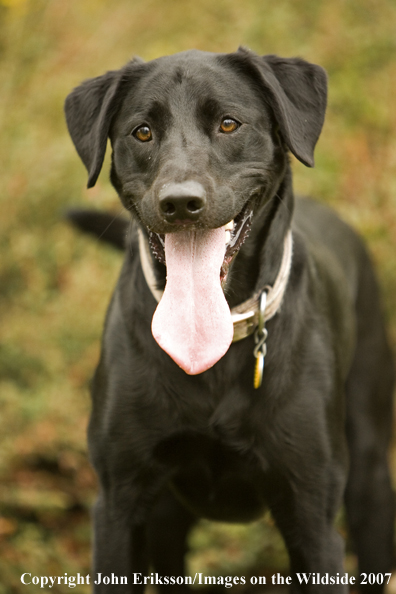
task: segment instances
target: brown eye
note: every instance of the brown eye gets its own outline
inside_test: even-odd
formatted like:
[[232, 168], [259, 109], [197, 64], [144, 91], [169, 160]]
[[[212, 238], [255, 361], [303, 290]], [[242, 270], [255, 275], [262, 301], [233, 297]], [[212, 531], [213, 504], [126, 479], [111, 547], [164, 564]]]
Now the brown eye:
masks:
[[148, 141], [152, 140], [152, 135], [150, 127], [147, 125], [143, 125], [136, 128], [133, 132], [133, 136], [142, 142], [148, 142]]
[[224, 133], [231, 133], [238, 129], [240, 125], [236, 120], [227, 117], [223, 119], [220, 125], [220, 131]]

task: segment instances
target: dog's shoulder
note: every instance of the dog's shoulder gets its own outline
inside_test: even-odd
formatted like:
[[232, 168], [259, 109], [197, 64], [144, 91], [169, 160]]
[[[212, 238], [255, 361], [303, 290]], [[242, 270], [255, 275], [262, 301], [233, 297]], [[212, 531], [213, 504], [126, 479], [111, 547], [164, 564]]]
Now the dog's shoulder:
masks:
[[320, 253], [322, 258], [326, 259], [328, 264], [331, 259], [336, 261], [345, 278], [345, 282], [350, 286], [352, 293], [356, 292], [359, 273], [362, 267], [366, 266], [369, 260], [366, 248], [363, 241], [356, 231], [339, 216], [334, 209], [316, 200], [304, 197], [297, 197], [295, 205], [295, 211], [293, 221], [293, 229], [301, 234], [308, 249], [314, 256]]

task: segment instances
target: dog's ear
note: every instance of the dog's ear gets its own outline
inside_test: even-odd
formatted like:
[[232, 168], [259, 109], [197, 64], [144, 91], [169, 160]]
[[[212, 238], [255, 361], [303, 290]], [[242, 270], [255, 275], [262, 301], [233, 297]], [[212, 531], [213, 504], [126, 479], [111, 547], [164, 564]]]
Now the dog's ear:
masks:
[[112, 119], [115, 113], [117, 105], [117, 92], [120, 82], [122, 70], [108, 72], [101, 76], [87, 80], [71, 92], [68, 96], [65, 103], [65, 112], [68, 129], [77, 151], [89, 174], [88, 188], [94, 186], [99, 175], [105, 155], [108, 135]]
[[327, 77], [323, 68], [298, 58], [280, 58], [274, 55], [260, 57], [244, 48], [238, 51], [246, 55], [255, 66], [267, 99], [278, 123], [283, 139], [292, 153], [304, 164], [310, 167], [314, 167], [314, 149], [320, 134], [324, 120], [327, 101]]

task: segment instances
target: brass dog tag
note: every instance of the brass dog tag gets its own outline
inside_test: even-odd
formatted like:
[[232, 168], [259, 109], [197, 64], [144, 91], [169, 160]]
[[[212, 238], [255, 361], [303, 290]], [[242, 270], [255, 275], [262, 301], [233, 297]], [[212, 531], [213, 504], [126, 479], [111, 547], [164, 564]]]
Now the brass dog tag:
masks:
[[256, 359], [255, 369], [254, 374], [254, 388], [256, 389], [260, 387], [262, 383], [263, 374], [264, 366], [264, 353], [260, 351], [257, 356]]

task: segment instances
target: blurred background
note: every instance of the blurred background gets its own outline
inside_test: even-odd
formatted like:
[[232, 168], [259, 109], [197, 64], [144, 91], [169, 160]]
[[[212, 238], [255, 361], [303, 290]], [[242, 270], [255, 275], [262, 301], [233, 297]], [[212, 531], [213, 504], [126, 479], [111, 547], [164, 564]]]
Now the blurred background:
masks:
[[[95, 478], [87, 460], [85, 435], [89, 410], [89, 382], [98, 358], [100, 336], [106, 309], [121, 263], [121, 254], [73, 231], [61, 218], [65, 208], [76, 205], [122, 212], [115, 193], [108, 181], [109, 157], [96, 187], [86, 191], [86, 173], [67, 134], [63, 113], [63, 100], [70, 90], [84, 79], [121, 66], [136, 54], [146, 60], [191, 48], [220, 52], [234, 51], [243, 44], [257, 52], [302, 57], [325, 67], [329, 76], [329, 105], [326, 123], [316, 151], [316, 168], [311, 170], [294, 161], [295, 188], [333, 206], [365, 236], [378, 270], [392, 345], [396, 347], [396, 73], [396, 1], [387, 0], [173, 0], [0, 0], [0, 246], [0, 484], [0, 594], [38, 592], [38, 587], [21, 585], [20, 577], [25, 571], [37, 575], [87, 574], [90, 569], [90, 531], [89, 510], [95, 496]], [[269, 517], [248, 527], [201, 523], [191, 537], [190, 569], [212, 575], [270, 575], [275, 571], [286, 571], [287, 559], [279, 536]], [[347, 569], [354, 570], [354, 559], [348, 548]], [[65, 585], [52, 589], [53, 593], [70, 591]], [[341, 513], [340, 530], [345, 530]]]

